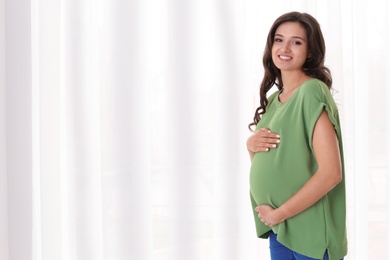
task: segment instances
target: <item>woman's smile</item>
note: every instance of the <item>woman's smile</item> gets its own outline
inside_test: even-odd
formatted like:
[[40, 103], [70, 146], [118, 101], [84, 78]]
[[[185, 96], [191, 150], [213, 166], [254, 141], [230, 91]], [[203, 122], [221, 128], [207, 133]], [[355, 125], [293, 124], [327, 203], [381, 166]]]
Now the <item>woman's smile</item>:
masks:
[[288, 61], [292, 59], [292, 57], [284, 55], [279, 55], [278, 57], [282, 60]]

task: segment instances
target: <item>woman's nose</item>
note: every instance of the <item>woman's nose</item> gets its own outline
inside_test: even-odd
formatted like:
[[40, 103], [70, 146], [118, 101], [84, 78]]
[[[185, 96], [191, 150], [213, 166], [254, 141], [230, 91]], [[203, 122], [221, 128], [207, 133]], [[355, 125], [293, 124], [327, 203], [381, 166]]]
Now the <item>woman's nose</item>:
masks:
[[290, 51], [290, 47], [288, 42], [284, 42], [282, 46], [282, 51], [285, 52], [289, 52]]

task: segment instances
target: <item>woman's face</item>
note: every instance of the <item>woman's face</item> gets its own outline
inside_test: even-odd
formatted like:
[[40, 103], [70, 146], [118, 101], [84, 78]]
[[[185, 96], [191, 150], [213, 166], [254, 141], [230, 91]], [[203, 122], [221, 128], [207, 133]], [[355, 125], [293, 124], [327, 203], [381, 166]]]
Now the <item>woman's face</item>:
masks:
[[297, 22], [286, 22], [278, 26], [273, 40], [272, 51], [272, 59], [276, 67], [283, 72], [290, 71], [302, 71], [303, 64], [304, 64], [307, 58], [308, 52], [308, 48], [307, 37], [305, 29]]

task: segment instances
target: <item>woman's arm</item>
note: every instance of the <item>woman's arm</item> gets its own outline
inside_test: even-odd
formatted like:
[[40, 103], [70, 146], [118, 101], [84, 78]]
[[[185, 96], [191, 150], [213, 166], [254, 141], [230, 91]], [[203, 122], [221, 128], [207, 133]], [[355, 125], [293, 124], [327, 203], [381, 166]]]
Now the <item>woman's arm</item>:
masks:
[[265, 152], [269, 151], [270, 148], [276, 148], [278, 143], [280, 143], [280, 136], [277, 134], [273, 133], [267, 128], [262, 128], [260, 129], [255, 131], [247, 140], [247, 148], [252, 162], [253, 157], [256, 152]]
[[259, 218], [267, 225], [271, 227], [304, 211], [314, 204], [336, 186], [342, 179], [342, 169], [338, 141], [334, 126], [331, 122], [326, 111], [324, 110], [319, 117], [316, 123], [313, 134], [313, 147], [318, 165], [318, 170], [301, 189], [283, 204], [279, 208], [275, 209], [267, 205], [261, 205], [255, 208], [259, 213]]

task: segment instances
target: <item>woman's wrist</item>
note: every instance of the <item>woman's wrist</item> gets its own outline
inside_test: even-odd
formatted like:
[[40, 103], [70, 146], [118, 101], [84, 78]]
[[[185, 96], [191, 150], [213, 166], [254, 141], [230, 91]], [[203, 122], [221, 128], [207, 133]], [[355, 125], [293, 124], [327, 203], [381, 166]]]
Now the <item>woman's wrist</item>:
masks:
[[291, 217], [290, 214], [289, 210], [287, 209], [285, 205], [281, 205], [280, 207], [275, 210], [276, 217], [279, 221], [279, 223], [282, 222]]

